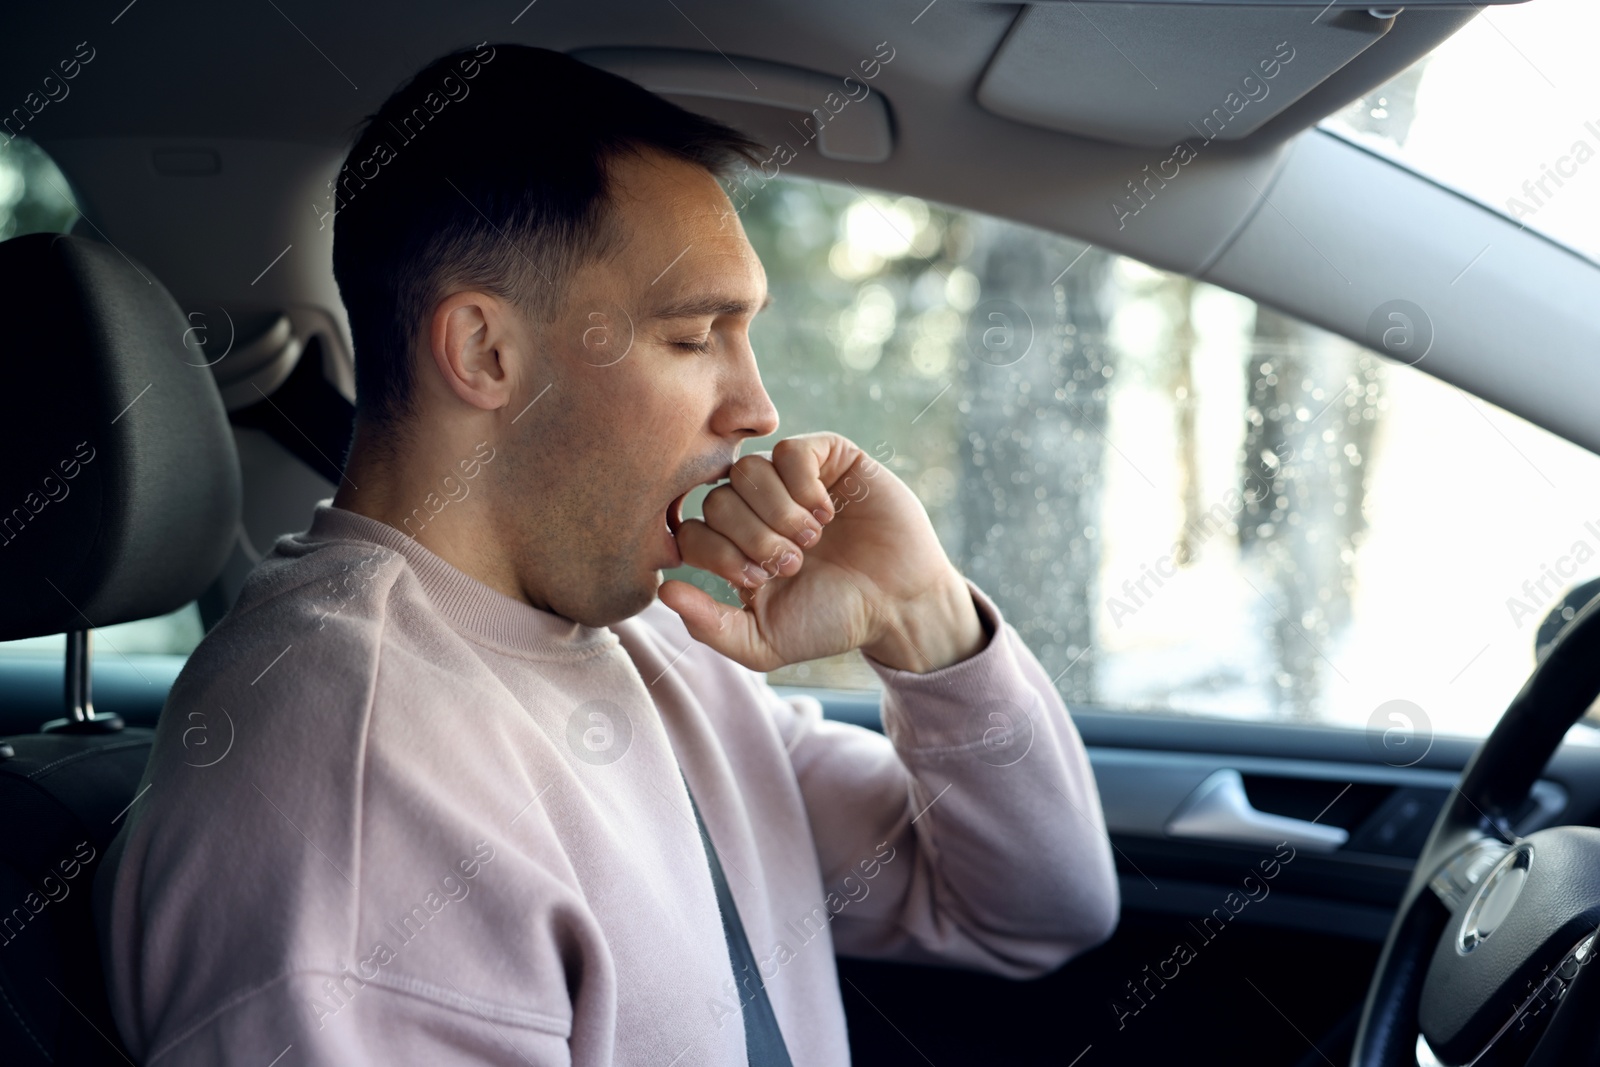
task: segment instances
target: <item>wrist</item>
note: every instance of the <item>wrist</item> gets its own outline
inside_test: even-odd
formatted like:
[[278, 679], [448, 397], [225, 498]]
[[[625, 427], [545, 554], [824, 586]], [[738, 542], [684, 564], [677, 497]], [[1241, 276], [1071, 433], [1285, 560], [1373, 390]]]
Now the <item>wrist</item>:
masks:
[[929, 673], [968, 659], [985, 648], [992, 635], [979, 612], [964, 578], [952, 568], [947, 577], [922, 597], [889, 616], [880, 615], [881, 632], [873, 641], [860, 647], [863, 653], [884, 666], [913, 673]]

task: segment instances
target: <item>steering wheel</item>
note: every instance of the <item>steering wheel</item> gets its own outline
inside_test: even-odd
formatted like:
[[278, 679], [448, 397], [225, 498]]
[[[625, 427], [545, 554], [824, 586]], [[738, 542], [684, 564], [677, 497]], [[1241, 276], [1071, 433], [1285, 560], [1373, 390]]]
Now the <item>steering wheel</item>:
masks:
[[1567, 732], [1600, 693], [1600, 599], [1594, 599], [1565, 625], [1469, 764], [1427, 839], [1388, 935], [1366, 998], [1352, 1061], [1353, 1067], [1413, 1067], [1417, 1062], [1419, 1031], [1438, 1062], [1453, 1067], [1511, 1064], [1544, 1067], [1600, 1064], [1600, 969], [1584, 966], [1600, 954], [1600, 828], [1555, 826], [1518, 839], [1510, 822]]

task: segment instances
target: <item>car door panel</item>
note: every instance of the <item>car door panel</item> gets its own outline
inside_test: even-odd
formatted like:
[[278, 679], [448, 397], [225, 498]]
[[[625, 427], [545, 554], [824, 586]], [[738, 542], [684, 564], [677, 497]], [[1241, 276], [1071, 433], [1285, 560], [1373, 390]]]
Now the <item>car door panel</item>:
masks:
[[[1403, 760], [1364, 730], [1074, 708], [1073, 716], [1094, 768], [1115, 853], [1123, 905], [1120, 927], [1111, 940], [1041, 980], [1016, 982], [954, 970], [842, 958], [840, 971], [857, 1062], [874, 1064], [1049, 1063], [1206, 1063], [1294, 1065], [1344, 1061], [1372, 968], [1421, 844], [1478, 742], [1460, 737], [1419, 737]], [[1172, 834], [1173, 819], [1218, 774], [1234, 776], [1249, 807], [1264, 815], [1343, 831], [1337, 847], [1292, 846], [1292, 855], [1263, 840], [1229, 840], [1227, 833]], [[1519, 834], [1557, 823], [1592, 822], [1600, 806], [1600, 748], [1572, 738], [1552, 761], [1516, 823]], [[879, 729], [876, 694], [812, 691], [830, 717]]]

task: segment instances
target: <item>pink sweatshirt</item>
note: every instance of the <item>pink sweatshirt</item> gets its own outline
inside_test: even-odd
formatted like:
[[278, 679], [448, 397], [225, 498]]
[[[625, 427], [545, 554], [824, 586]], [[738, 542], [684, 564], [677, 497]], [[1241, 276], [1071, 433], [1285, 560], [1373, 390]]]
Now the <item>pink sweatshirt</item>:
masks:
[[850, 1059], [834, 953], [960, 965], [1018, 977], [1039, 975], [1110, 936], [1119, 910], [1115, 874], [1096, 790], [1081, 741], [1042, 668], [984, 594], [972, 593], [996, 634], [973, 658], [922, 676], [881, 667], [885, 735], [823, 719], [815, 700], [779, 697], [759, 676], [690, 639], [676, 615], [658, 602], [614, 628], [587, 628], [489, 589], [392, 527], [323, 502], [306, 534], [284, 537], [251, 575], [236, 605], [196, 649], [172, 690], [138, 798], [101, 871], [96, 892], [113, 1009], [122, 1038], [144, 1065], [459, 1065], [744, 1064], [741, 1001], [684, 778], [703, 811], [795, 1067], [839, 1067]]

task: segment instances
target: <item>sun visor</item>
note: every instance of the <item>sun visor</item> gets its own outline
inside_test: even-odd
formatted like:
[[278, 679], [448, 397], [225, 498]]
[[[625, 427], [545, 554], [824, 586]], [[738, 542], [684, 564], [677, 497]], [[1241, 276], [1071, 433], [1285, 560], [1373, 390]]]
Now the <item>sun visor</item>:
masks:
[[1314, 19], [1304, 7], [1049, 3], [1027, 6], [1014, 22], [977, 87], [977, 102], [990, 113], [1031, 125], [1108, 142], [1143, 147], [1168, 147], [1183, 139], [1234, 140], [1247, 137], [1371, 46], [1394, 25], [1397, 10], [1329, 10]]

